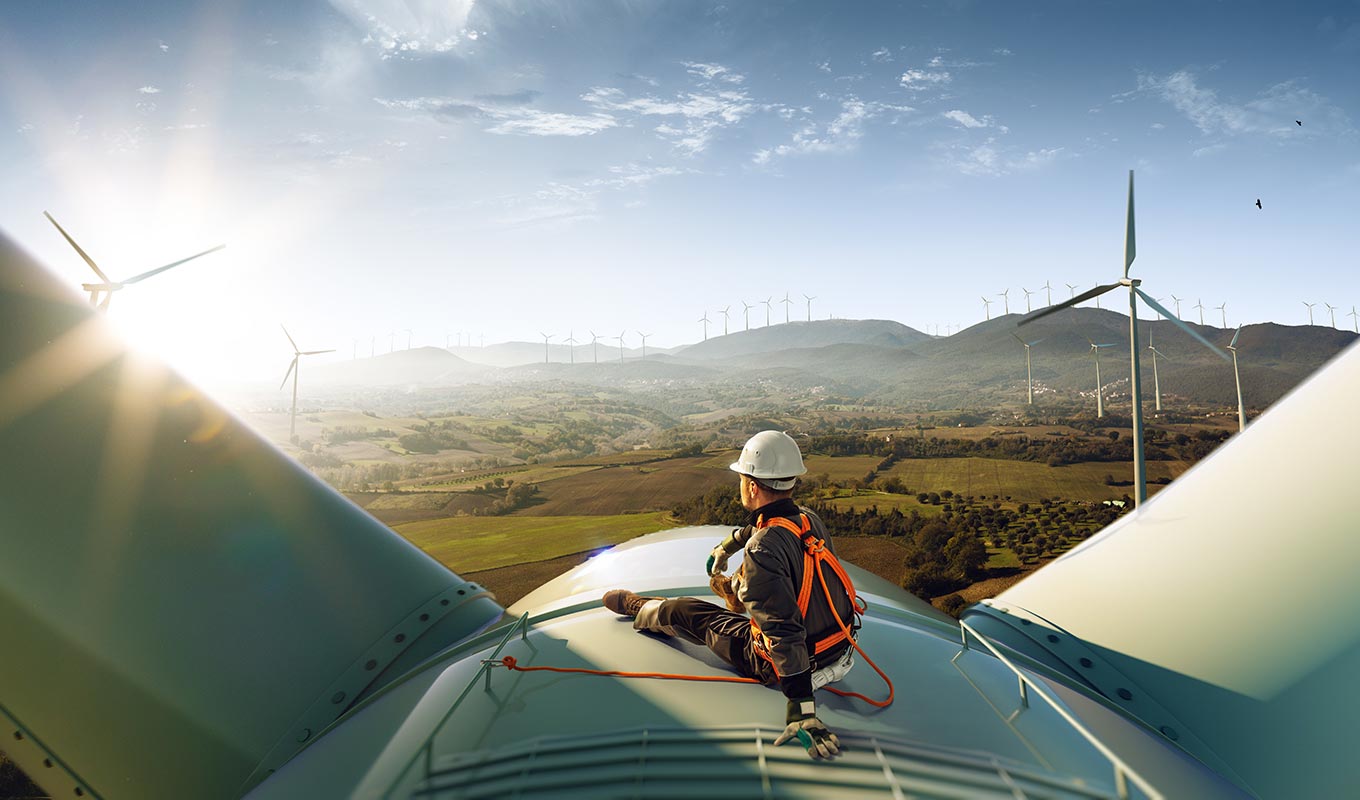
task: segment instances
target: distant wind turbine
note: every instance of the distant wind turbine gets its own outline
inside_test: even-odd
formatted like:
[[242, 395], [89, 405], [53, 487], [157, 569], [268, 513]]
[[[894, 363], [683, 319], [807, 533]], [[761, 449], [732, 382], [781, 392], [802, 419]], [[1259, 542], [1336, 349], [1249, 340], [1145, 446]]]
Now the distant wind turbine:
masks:
[[994, 301], [991, 301], [984, 296], [982, 296], [981, 299], [984, 304], [984, 310], [986, 315], [986, 319], [990, 321], [990, 304]]
[[445, 347], [446, 349], [450, 349], [449, 345], [449, 341], [451, 334], [446, 331], [446, 343]]
[[1175, 305], [1175, 309], [1176, 317], [1180, 320], [1181, 314], [1179, 304], [1182, 300], [1174, 295], [1169, 295], [1173, 301]]
[[[484, 348], [485, 344], [484, 342], [485, 338], [485, 334], [479, 334], [480, 347]], [[470, 332], [469, 334], [469, 347], [470, 345]]]
[[745, 330], [749, 332], [749, 310], [755, 306], [746, 303], [742, 301], [745, 322]]
[[652, 334], [644, 333], [639, 331], [637, 332], [641, 339], [642, 347], [642, 360], [645, 360], [646, 356], [646, 340]]
[[1353, 304], [1352, 311], [1347, 315], [1353, 318], [1353, 325], [1356, 333], [1360, 333], [1360, 318], [1357, 318], [1357, 313], [1356, 308]]
[[1009, 314], [1008, 301], [1008, 296], [1009, 288], [998, 294], [1003, 297], [1003, 302], [1004, 314], [1007, 315]]
[[1307, 307], [1308, 313], [1309, 326], [1314, 325], [1313, 318], [1313, 308], [1317, 303], [1309, 303], [1304, 300], [1303, 304]]
[[1193, 307], [1199, 310], [1199, 323], [1202, 327], [1205, 324], [1203, 316], [1204, 307], [1202, 304], [1202, 300], [1197, 299], [1197, 304]]
[[408, 341], [407, 350], [411, 349], [412, 343], [412, 339], [413, 331], [410, 329], [403, 329], [408, 335]]
[[1227, 348], [1231, 352], [1238, 400], [1239, 424], [1239, 432], [1245, 429], [1245, 415], [1243, 398], [1238, 367], [1236, 344], [1241, 331], [1239, 326]]
[[[102, 310], [108, 310], [113, 292], [200, 257], [225, 248], [225, 245], [220, 245], [191, 256], [139, 274], [123, 281], [113, 281], [99, 268], [93, 260], [56, 221], [47, 211], [42, 212], [100, 279], [100, 283], [84, 283], [81, 288], [90, 293], [90, 304]], [[101, 302], [100, 294], [104, 295]]]
[[352, 340], [352, 360], [357, 360], [357, 345], [359, 340], [356, 338]]
[[552, 335], [546, 334], [541, 332], [540, 335], [543, 337], [545, 346], [545, 363], [549, 363], [549, 341], [552, 337]]
[[1103, 410], [1102, 383], [1100, 375], [1099, 358], [1099, 352], [1100, 348], [1116, 346], [1114, 345], [1118, 343], [1096, 343], [1088, 338], [1091, 348], [1090, 352], [1094, 355], [1096, 381], [1097, 417], [1103, 419]]
[[1052, 288], [1049, 281], [1046, 279], [1046, 283], [1040, 288], [1046, 290], [1046, 298], [1047, 302], [1046, 305], [1050, 306], [1052, 305], [1051, 290]]
[[302, 356], [336, 352], [332, 349], [317, 351], [300, 351], [295, 342], [284, 326], [280, 325], [294, 350], [294, 356], [280, 386], [280, 390], [287, 384], [290, 374], [293, 379], [292, 404], [290, 418], [290, 442], [295, 436], [295, 429], [298, 383], [299, 363]]
[[1041, 339], [1034, 340], [1028, 342], [1012, 333], [1013, 337], [1024, 346], [1025, 350], [1028, 388], [1028, 404], [1033, 406], [1033, 388], [1031, 362], [1031, 347], [1043, 340]]
[[370, 358], [375, 357], [376, 347], [376, 335], [371, 336], [370, 349]]
[[1149, 329], [1149, 343], [1148, 348], [1153, 354], [1152, 362], [1154, 379], [1155, 410], [1159, 412], [1162, 410], [1159, 379], [1157, 365], [1159, 355], [1163, 360], [1168, 358], [1158, 350], [1155, 347], [1151, 342], [1151, 334]]
[[1227, 328], [1226, 317], [1226, 301], [1219, 306], [1213, 308], [1220, 310], [1222, 317], [1222, 326], [1225, 330]]
[[574, 365], [574, 347], [577, 342], [574, 338], [574, 331], [569, 330], [569, 336], [564, 340], [569, 346], [569, 363]]
[[598, 364], [598, 342], [599, 336], [591, 329], [592, 340], [593, 356], [594, 363]]
[[394, 352], [395, 334], [396, 331], [391, 331], [389, 334], [389, 354]]
[[702, 317], [697, 321], [703, 323], [703, 341], [707, 341], [707, 328], [710, 321], [707, 316], [707, 312], [705, 310]]
[[1037, 293], [1022, 287], [1022, 290], [1025, 295], [1026, 305], [1026, 314], [1030, 313], [1032, 309], [1031, 310], [1030, 298], [1032, 294]]
[[1070, 291], [1070, 297], [1075, 297], [1075, 288], [1078, 288], [1077, 285], [1071, 284], [1066, 284]]
[[624, 359], [624, 338], [627, 332], [622, 330], [620, 336], [610, 338], [615, 338], [618, 341], [620, 350], [620, 362], [623, 363]]
[[817, 298], [813, 296], [804, 295], [806, 300], [807, 308], [807, 321], [810, 322], [812, 321], [811, 307], [811, 301]]
[[765, 327], [769, 327], [770, 323], [770, 318], [773, 296], [769, 296], [765, 301], [761, 301], [766, 307], [766, 323]]
[[[1129, 170], [1129, 180], [1123, 276], [1119, 281], [1094, 288], [1064, 303], [1037, 312], [1021, 320], [1019, 324], [1026, 324], [1061, 309], [1100, 295], [1116, 288], [1127, 287], [1129, 291], [1130, 343], [1132, 418], [1134, 453], [1135, 505], [1146, 501], [1146, 482], [1144, 468], [1144, 440], [1142, 419], [1140, 353], [1138, 342], [1138, 326], [1137, 303], [1139, 297], [1155, 311], [1191, 335], [1216, 354], [1226, 359], [1226, 355], [1201, 335], [1178, 319], [1139, 287], [1142, 280], [1129, 277], [1130, 268], [1136, 257], [1134, 198], [1134, 172]], [[1091, 342], [1095, 354], [1098, 374], [1098, 344]], [[1098, 379], [1098, 412], [1103, 411]]]
[[730, 305], [723, 308], [721, 312], [724, 317], [724, 329], [723, 331], [724, 335], [728, 335], [728, 329], [729, 315]]
[[1324, 307], [1325, 305], [1330, 315], [1331, 324], [1334, 329], [1336, 328], [1335, 317], [1335, 313], [1336, 307], [1328, 303], [1324, 302]]

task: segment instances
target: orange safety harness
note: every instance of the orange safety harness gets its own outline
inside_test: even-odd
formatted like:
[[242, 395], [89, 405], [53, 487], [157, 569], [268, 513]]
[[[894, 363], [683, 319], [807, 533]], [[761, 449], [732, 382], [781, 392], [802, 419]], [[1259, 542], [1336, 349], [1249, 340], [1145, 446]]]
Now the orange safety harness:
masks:
[[[812, 577], [815, 572], [840, 630], [814, 643], [813, 653], [820, 653], [846, 639], [884, 681], [888, 687], [888, 697], [882, 701], [874, 700], [860, 693], [838, 689], [828, 685], [821, 688], [840, 696], [857, 698], [875, 707], [884, 708], [894, 703], [894, 689], [891, 679], [879, 668], [858, 644], [851, 630], [836, 609], [822, 568], [823, 564], [830, 564], [859, 614], [863, 614], [868, 607], [856, 593], [850, 579], [834, 554], [825, 547], [824, 541], [813, 534], [806, 514], [801, 514], [801, 527], [786, 518], [779, 517], [772, 519], [770, 525], [786, 529], [798, 536], [804, 548], [804, 575], [797, 602], [800, 613], [806, 617], [813, 586]], [[491, 666], [502, 666], [512, 671], [527, 672], [540, 671], [585, 674], [626, 678], [642, 678], [704, 682], [761, 683], [758, 679], [736, 676], [705, 676], [667, 673], [636, 672], [543, 666], [521, 667], [513, 656], [506, 656], [497, 661], [486, 661]], [[768, 640], [753, 618], [751, 624], [756, 653], [775, 667], [768, 651]], [[762, 518], [757, 520], [757, 528], [764, 527]]]

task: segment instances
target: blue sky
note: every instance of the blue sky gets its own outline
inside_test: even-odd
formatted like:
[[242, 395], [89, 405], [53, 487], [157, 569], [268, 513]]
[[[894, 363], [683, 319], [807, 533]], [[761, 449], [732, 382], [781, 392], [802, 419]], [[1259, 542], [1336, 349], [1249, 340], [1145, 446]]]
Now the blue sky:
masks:
[[921, 329], [979, 322], [982, 299], [1009, 288], [1011, 311], [1024, 310], [1022, 287], [1092, 285], [1119, 276], [1126, 171], [1138, 171], [1139, 275], [1154, 296], [1227, 305], [1228, 322], [1306, 322], [1303, 300], [1338, 305], [1337, 325], [1360, 299], [1360, 213], [1360, 3], [1112, 2], [726, 3], [333, 0], [313, 3], [46, 3], [7, 8], [0, 16], [0, 226], [75, 284], [88, 271], [40, 214], [49, 209], [116, 279], [225, 241], [228, 249], [117, 294], [112, 312], [136, 339], [203, 379], [281, 375], [289, 356], [276, 324], [286, 322], [304, 347], [336, 347], [348, 358], [355, 339], [432, 344], [459, 330], [494, 341], [626, 331], [633, 347], [640, 329], [663, 347], [699, 339], [704, 311], [720, 333], [723, 306], [739, 330], [742, 303], [793, 297], [792, 317], [804, 317], [809, 294], [814, 317], [892, 318]]

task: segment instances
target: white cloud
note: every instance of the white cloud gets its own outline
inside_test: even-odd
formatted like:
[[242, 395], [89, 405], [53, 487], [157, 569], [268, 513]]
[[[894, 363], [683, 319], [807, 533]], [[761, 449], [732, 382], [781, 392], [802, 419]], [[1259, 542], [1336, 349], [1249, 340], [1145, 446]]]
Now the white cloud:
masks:
[[908, 106], [886, 104], [874, 101], [864, 101], [852, 97], [842, 101], [838, 114], [824, 125], [809, 121], [794, 132], [789, 143], [758, 150], [753, 154], [753, 162], [758, 165], [768, 164], [773, 158], [793, 155], [845, 152], [853, 149], [864, 135], [864, 127], [869, 121], [892, 113], [895, 117], [915, 110]]
[[1196, 158], [1215, 154], [1221, 152], [1227, 148], [1226, 144], [1219, 142], [1195, 149], [1191, 154]]
[[992, 177], [1043, 168], [1062, 157], [1065, 148], [1047, 148], [1019, 153], [1000, 144], [996, 137], [990, 137], [981, 144], [954, 148], [947, 159], [949, 165], [965, 174]]
[[467, 28], [468, 20], [477, 0], [330, 0], [331, 4], [367, 35], [364, 41], [379, 48], [385, 58], [400, 56], [416, 56], [426, 52], [443, 53], [453, 50], [461, 41], [478, 39], [478, 32]]
[[527, 107], [502, 105], [499, 101], [465, 100], [455, 98], [421, 97], [403, 100], [375, 98], [376, 102], [388, 109], [423, 113], [441, 121], [454, 121], [462, 119], [473, 119], [487, 124], [485, 130], [490, 133], [506, 135], [571, 136], [591, 135], [617, 126], [618, 122], [613, 116], [601, 113], [581, 115], [544, 111]]
[[921, 90], [933, 85], [938, 85], [948, 83], [952, 80], [950, 73], [946, 71], [928, 71], [917, 69], [910, 69], [903, 73], [899, 80], [901, 86], [913, 90]]
[[[602, 111], [623, 115], [673, 117], [653, 128], [656, 133], [669, 141], [684, 155], [693, 156], [705, 150], [720, 130], [738, 124], [759, 108], [742, 89], [713, 90], [682, 93], [672, 98], [661, 98], [653, 96], [631, 96], [620, 89], [612, 87], [596, 87], [582, 95], [582, 100]], [[686, 64], [688, 70], [705, 84], [716, 80], [729, 84], [740, 83], [745, 77], [717, 65]]]
[[891, 52], [888, 48], [884, 47], [874, 51], [871, 55], [871, 59], [878, 63], [887, 63], [893, 61]]
[[1150, 127], [1154, 130], [1162, 130], [1166, 128], [1165, 124], [1158, 122], [1153, 122]]
[[992, 51], [995, 55], [1005, 56], [1009, 56], [1013, 54], [1011, 50], [1003, 47], [1004, 48], [997, 48]]
[[158, 48], [162, 53], [167, 52], [171, 48], [168, 44], [163, 41], [158, 41]]
[[161, 93], [161, 90], [157, 87], [153, 85], [146, 85], [139, 88], [138, 92], [145, 95], [152, 95]]
[[978, 128], [991, 127], [993, 123], [991, 116], [984, 116], [982, 120], [977, 119], [967, 112], [960, 110], [951, 110], [942, 114], [943, 117], [954, 121], [966, 128]]
[[817, 70], [827, 73], [831, 73], [832, 71], [829, 61], [824, 61], [817, 64]]
[[690, 74], [710, 82], [717, 81], [732, 84], [740, 84], [744, 82], [746, 76], [733, 72], [724, 66], [708, 63], [698, 63], [686, 62], [684, 65]]
[[1180, 70], [1162, 78], [1143, 75], [1139, 77], [1139, 89], [1171, 104], [1204, 134], [1285, 136], [1295, 134], [1295, 118], [1308, 118], [1313, 132], [1341, 133], [1352, 129], [1345, 113], [1326, 98], [1292, 81], [1277, 83], [1245, 102], [1239, 103], [1220, 99], [1216, 90], [1200, 86], [1197, 76], [1187, 70]]

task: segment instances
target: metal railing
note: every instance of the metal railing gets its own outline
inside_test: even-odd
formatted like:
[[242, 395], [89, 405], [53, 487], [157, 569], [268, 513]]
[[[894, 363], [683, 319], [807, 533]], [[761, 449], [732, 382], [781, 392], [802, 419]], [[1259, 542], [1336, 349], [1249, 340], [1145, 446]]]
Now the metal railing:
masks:
[[954, 657], [954, 661], [969, 649], [968, 637], [970, 633], [993, 655], [1013, 672], [1018, 680], [1018, 690], [1022, 708], [1029, 708], [1029, 691], [1042, 699], [1065, 721], [1113, 765], [1115, 790], [1120, 800], [1128, 800], [1130, 781], [1153, 800], [1164, 800], [1164, 795], [1155, 788], [1102, 742], [1073, 715], [1063, 704], [1038, 682], [1027, 675], [1011, 661], [985, 636], [960, 619], [962, 638], [962, 650]]

